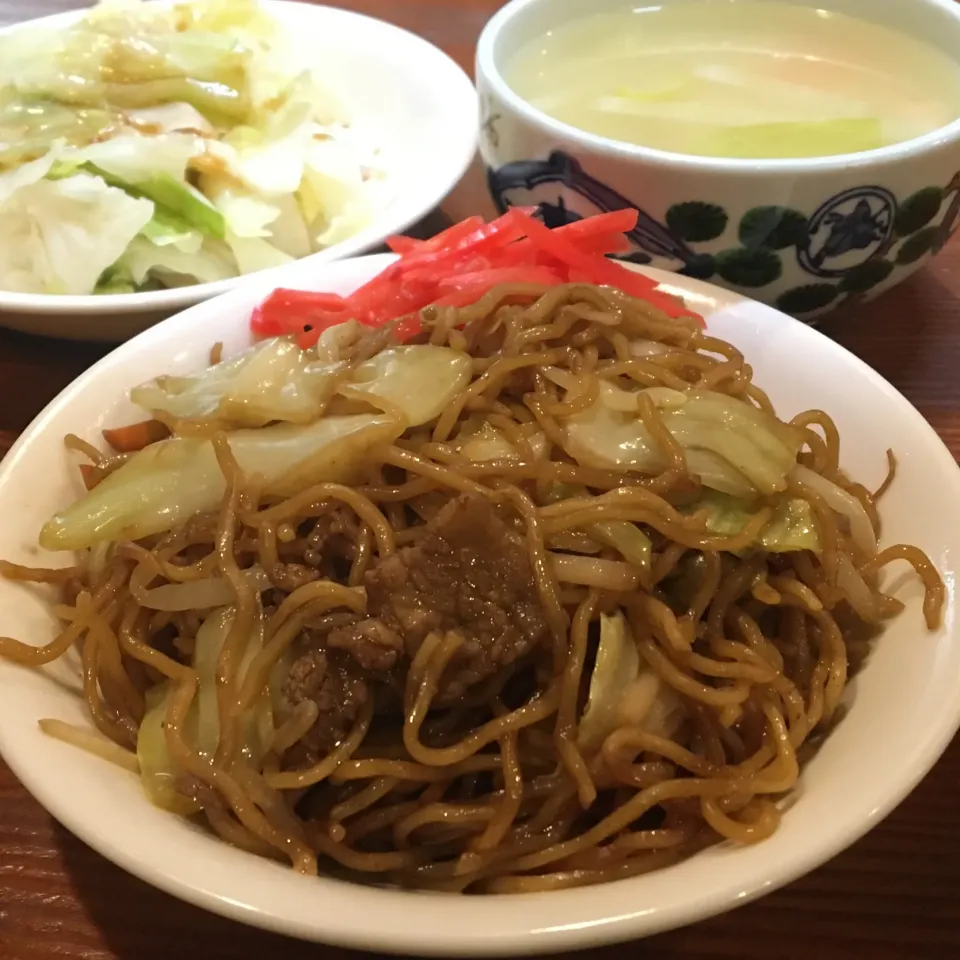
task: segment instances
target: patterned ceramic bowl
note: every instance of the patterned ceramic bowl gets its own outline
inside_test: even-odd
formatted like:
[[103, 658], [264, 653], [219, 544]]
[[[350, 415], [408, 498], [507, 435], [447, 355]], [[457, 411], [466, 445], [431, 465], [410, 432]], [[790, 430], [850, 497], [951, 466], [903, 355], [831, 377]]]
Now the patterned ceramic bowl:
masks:
[[[481, 150], [493, 199], [502, 210], [512, 205], [538, 205], [546, 222], [555, 225], [600, 211], [636, 206], [640, 215], [628, 259], [719, 283], [809, 321], [850, 300], [866, 300], [902, 281], [942, 248], [960, 223], [960, 121], [909, 142], [858, 154], [799, 160], [743, 160], [688, 156], [635, 146], [580, 131], [545, 115], [518, 96], [504, 80], [503, 67], [518, 49], [560, 22], [610, 9], [624, 9], [622, 0], [513, 0], [491, 19], [480, 38], [477, 57], [477, 79], [482, 105]], [[960, 4], [950, 0], [829, 0], [833, 10], [880, 23], [933, 44], [955, 56], [960, 49]], [[821, 7], [824, 0], [791, 0], [797, 4]]]

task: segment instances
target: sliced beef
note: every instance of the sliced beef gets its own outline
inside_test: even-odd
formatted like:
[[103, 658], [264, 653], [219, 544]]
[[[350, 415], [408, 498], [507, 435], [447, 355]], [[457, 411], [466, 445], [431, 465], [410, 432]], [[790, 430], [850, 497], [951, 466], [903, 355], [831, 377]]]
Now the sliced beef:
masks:
[[382, 621], [370, 617], [331, 631], [327, 639], [328, 648], [341, 650], [351, 656], [361, 669], [369, 673], [386, 673], [394, 667], [398, 659], [404, 652], [404, 642], [400, 635], [386, 626]]
[[280, 692], [288, 711], [304, 700], [313, 700], [318, 706], [318, 719], [301, 744], [310, 752], [316, 754], [326, 753], [348, 734], [369, 694], [366, 682], [345, 664], [337, 662], [323, 650], [309, 650], [295, 660]]
[[318, 570], [322, 575], [336, 579], [341, 579], [349, 569], [355, 550], [349, 522], [340, 509], [317, 516], [312, 528], [306, 537], [307, 546], [303, 555], [303, 562], [310, 567]]
[[465, 640], [442, 680], [437, 702], [452, 702], [473, 685], [488, 678], [533, 649], [547, 635], [547, 626], [525, 547], [515, 542], [487, 499], [466, 494], [447, 504], [429, 523], [418, 542], [379, 562], [365, 575], [369, 616], [355, 619], [348, 615], [306, 627], [298, 640], [301, 651], [282, 687], [283, 704], [290, 710], [306, 698], [316, 702], [319, 718], [302, 745], [308, 755], [322, 755], [346, 736], [367, 699], [376, 692], [377, 707], [400, 703], [404, 672], [427, 635], [433, 631], [457, 631]]
[[442, 508], [417, 543], [378, 563], [365, 577], [370, 618], [355, 628], [383, 636], [396, 635], [402, 638], [407, 655], [413, 657], [428, 634], [436, 630], [457, 632], [466, 640], [442, 681], [438, 700], [447, 701], [457, 698], [472, 685], [487, 678], [534, 648], [546, 635], [547, 627], [526, 549], [512, 540], [508, 530], [488, 500], [480, 495], [462, 495]]

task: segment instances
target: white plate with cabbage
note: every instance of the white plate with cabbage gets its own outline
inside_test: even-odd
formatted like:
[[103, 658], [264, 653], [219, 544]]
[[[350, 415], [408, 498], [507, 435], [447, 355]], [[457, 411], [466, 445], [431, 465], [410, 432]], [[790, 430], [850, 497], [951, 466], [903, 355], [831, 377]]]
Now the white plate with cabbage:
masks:
[[54, 337], [123, 340], [174, 311], [229, 289], [246, 277], [302, 259], [330, 261], [365, 251], [429, 213], [458, 181], [476, 150], [476, 93], [456, 63], [426, 41], [389, 24], [343, 10], [277, 0], [194, 0], [182, 3], [109, 0], [89, 10], [47, 17], [0, 31], [0, 322], [1, 326]]

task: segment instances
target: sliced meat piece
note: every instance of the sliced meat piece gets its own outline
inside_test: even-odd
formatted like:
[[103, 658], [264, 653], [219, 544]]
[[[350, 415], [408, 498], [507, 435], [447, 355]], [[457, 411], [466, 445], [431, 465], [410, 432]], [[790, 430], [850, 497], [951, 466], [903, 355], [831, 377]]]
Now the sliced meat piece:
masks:
[[316, 702], [319, 712], [317, 721], [300, 743], [309, 753], [325, 754], [347, 736], [369, 695], [366, 682], [343, 665], [335, 662], [323, 650], [309, 650], [295, 660], [281, 688], [282, 703], [288, 712], [305, 699]]
[[374, 618], [369, 618], [332, 630], [327, 638], [327, 646], [331, 649], [337, 649], [349, 654], [362, 669], [369, 673], [384, 673], [390, 671], [404, 652], [404, 645], [402, 637], [379, 620]]
[[311, 530], [306, 538], [307, 546], [303, 555], [303, 562], [308, 565], [335, 579], [340, 579], [338, 567], [346, 565], [348, 569], [355, 550], [350, 526], [342, 511], [338, 510], [325, 513], [317, 517]]
[[525, 548], [511, 540], [508, 530], [488, 500], [480, 495], [462, 495], [445, 506], [429, 524], [419, 542], [378, 563], [365, 577], [371, 621], [364, 628], [376, 634], [386, 630], [402, 637], [407, 654], [412, 658], [428, 634], [434, 630], [457, 631], [466, 641], [442, 680], [438, 701], [453, 701], [472, 685], [487, 678], [533, 649], [547, 635], [547, 624]]

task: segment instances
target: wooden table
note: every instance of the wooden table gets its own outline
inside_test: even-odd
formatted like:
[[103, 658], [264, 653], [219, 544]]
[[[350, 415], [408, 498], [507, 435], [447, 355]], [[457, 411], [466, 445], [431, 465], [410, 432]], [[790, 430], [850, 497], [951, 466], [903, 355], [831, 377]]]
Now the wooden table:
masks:
[[[944, 960], [960, 956], [960, 743], [957, 739], [929, 777], [887, 821], [844, 854], [806, 878], [761, 901], [726, 916], [641, 943], [594, 952], [605, 960], [634, 951], [645, 960], [670, 958], [726, 958], [730, 960]], [[20, 786], [0, 760], [0, 959], [5, 960], [228, 960], [282, 956], [286, 960], [332, 960], [349, 952], [299, 943], [232, 924], [171, 899], [120, 871], [56, 824]], [[956, 243], [916, 277], [852, 317], [829, 322], [824, 329], [896, 385], [923, 413], [956, 455], [960, 452], [960, 243]], [[0, 332], [0, 454], [45, 404], [104, 352], [102, 347], [50, 342]], [[340, 5], [398, 23], [441, 46], [469, 69], [477, 33], [502, 0], [342, 0]], [[455, 219], [490, 208], [476, 170], [444, 205], [444, 213]], [[0, 24], [82, 5], [75, 0], [0, 0]]]

